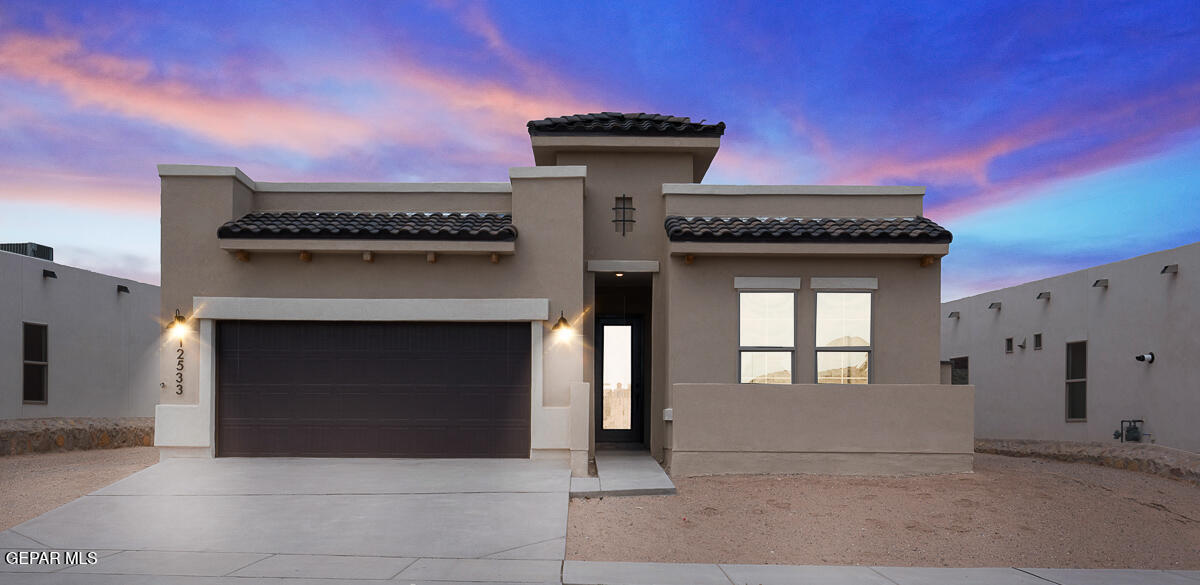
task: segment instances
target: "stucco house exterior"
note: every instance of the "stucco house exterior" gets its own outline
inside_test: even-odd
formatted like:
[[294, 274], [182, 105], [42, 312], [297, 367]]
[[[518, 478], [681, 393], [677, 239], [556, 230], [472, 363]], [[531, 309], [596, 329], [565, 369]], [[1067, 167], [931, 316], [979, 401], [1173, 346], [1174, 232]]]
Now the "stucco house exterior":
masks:
[[60, 418], [65, 417], [151, 417], [159, 400], [159, 372], [155, 369], [162, 329], [157, 321], [161, 303], [158, 286], [54, 263], [53, 248], [29, 242], [0, 245], [0, 327], [4, 332], [0, 340], [0, 419]]
[[726, 126], [660, 115], [603, 113], [536, 120], [528, 124], [535, 166], [511, 168], [507, 183], [260, 183], [233, 167], [162, 165], [162, 317], [182, 322], [177, 342], [162, 355], [163, 393], [157, 411], [156, 441], [165, 456], [567, 457], [580, 476], [598, 445], [623, 444], [645, 448], [675, 475], [772, 472], [925, 473], [968, 471], [972, 465], [973, 387], [939, 383], [940, 258], [948, 253], [951, 234], [922, 215], [923, 187], [702, 185]]
[[942, 358], [952, 363], [954, 381], [977, 387], [976, 430], [979, 438], [1117, 443], [1114, 432], [1122, 429], [1122, 420], [1136, 420], [1143, 441], [1200, 453], [1200, 427], [1195, 422], [1200, 412], [1200, 337], [1194, 302], [1200, 297], [1200, 242], [947, 302], [942, 305]]

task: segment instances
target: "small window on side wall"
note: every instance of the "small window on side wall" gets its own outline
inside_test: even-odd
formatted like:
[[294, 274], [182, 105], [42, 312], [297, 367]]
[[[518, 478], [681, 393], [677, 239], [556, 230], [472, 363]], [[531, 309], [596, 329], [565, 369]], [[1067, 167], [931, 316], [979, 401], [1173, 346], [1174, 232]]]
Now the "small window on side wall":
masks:
[[1043, 347], [1042, 333], [1035, 333], [1034, 336], [1034, 350], [1041, 350]]
[[23, 323], [23, 403], [46, 404], [48, 396], [48, 329], [45, 324]]
[[739, 382], [744, 383], [793, 384], [793, 369], [795, 345], [795, 292], [739, 292]]
[[1013, 338], [1010, 337], [1005, 339], [1004, 349], [1005, 347], [1005, 353], [1013, 353]]
[[816, 297], [815, 345], [816, 349], [816, 382], [823, 384], [865, 384], [869, 382], [869, 367], [872, 348], [871, 323], [872, 316], [871, 309], [872, 294], [868, 292], [817, 292]]
[[1068, 343], [1066, 347], [1066, 420], [1072, 422], [1086, 421], [1087, 367], [1087, 341]]

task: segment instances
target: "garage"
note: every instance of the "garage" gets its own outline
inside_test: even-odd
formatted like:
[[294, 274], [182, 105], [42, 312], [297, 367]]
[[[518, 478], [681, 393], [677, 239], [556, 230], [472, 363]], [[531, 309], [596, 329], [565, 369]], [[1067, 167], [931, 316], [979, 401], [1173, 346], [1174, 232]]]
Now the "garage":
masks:
[[530, 448], [530, 330], [529, 323], [245, 321], [216, 322], [216, 450], [218, 456], [369, 457], [528, 457]]

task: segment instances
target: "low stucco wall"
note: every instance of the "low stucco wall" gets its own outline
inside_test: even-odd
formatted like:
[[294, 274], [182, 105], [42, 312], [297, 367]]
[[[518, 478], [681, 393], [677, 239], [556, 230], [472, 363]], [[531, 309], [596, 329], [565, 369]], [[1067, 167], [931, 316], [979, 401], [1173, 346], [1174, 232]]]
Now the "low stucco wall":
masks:
[[665, 456], [672, 476], [742, 473], [823, 473], [865, 475], [899, 475], [964, 472], [972, 470], [974, 443], [974, 387], [962, 385], [912, 384], [829, 385], [679, 384], [672, 385], [672, 443]]

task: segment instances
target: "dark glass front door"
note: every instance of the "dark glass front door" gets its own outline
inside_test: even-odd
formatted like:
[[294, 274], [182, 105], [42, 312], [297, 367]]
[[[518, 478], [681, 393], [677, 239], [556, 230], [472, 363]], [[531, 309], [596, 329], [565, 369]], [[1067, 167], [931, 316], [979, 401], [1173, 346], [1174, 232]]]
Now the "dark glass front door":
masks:
[[635, 316], [598, 316], [596, 327], [596, 394], [596, 438], [598, 442], [627, 442], [640, 443], [643, 439], [643, 407], [644, 390], [642, 366], [642, 320]]

